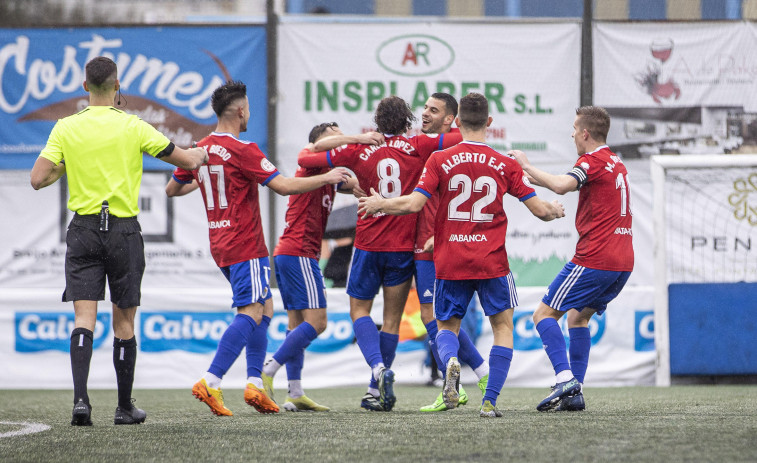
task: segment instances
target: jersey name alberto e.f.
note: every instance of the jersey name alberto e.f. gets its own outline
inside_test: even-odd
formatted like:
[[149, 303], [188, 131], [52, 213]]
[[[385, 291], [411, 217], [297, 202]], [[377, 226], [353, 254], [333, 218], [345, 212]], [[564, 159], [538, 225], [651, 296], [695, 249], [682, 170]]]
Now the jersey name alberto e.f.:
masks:
[[499, 153], [484, 143], [465, 141], [456, 146], [433, 154], [427, 162], [422, 176], [415, 190], [427, 196], [438, 195], [439, 203], [434, 225], [434, 260], [437, 278], [452, 280], [496, 278], [507, 275], [509, 271], [505, 242], [507, 227], [507, 217], [503, 208], [503, 198], [506, 193], [524, 201], [535, 195], [534, 189], [528, 184], [522, 169], [516, 161]]

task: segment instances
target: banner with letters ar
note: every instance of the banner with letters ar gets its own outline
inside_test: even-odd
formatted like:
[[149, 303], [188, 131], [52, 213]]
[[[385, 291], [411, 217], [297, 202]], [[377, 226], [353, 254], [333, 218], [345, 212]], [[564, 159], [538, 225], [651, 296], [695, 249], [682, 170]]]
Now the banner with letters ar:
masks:
[[[387, 22], [369, 23], [320, 23], [283, 22], [280, 27], [278, 53], [279, 98], [278, 102], [277, 167], [285, 173], [294, 174], [297, 153], [306, 143], [309, 130], [318, 123], [336, 121], [346, 134], [375, 130], [374, 113], [380, 99], [392, 95], [401, 96], [411, 107], [418, 120], [411, 134], [419, 133], [421, 113], [428, 97], [435, 92], [446, 92], [458, 99], [473, 91], [488, 97], [493, 121], [487, 133], [487, 143], [504, 154], [509, 149], [524, 149], [535, 164], [560, 163], [564, 172], [572, 166], [577, 154], [569, 134], [580, 95], [580, 24], [573, 21], [557, 23], [509, 23]], [[532, 217], [523, 206], [514, 201], [506, 212], [514, 214], [510, 223], [508, 252], [514, 266], [524, 268], [518, 284], [545, 285], [572, 254], [577, 239], [569, 220], [545, 224]], [[286, 200], [278, 198], [279, 207], [285, 207]], [[280, 231], [283, 227], [283, 217], [277, 226]]]
[[82, 89], [87, 61], [97, 56], [108, 56], [117, 63], [123, 96], [119, 107], [142, 118], [163, 132], [177, 145], [185, 147], [214, 130], [216, 118], [209, 101], [212, 91], [229, 79], [247, 81], [252, 114], [247, 134], [265, 148], [266, 124], [266, 77], [265, 31], [263, 27], [246, 26], [192, 27], [77, 28], [59, 29], [0, 29], [0, 168], [30, 168], [45, 143], [56, 120], [80, 111], [87, 105], [87, 93]]

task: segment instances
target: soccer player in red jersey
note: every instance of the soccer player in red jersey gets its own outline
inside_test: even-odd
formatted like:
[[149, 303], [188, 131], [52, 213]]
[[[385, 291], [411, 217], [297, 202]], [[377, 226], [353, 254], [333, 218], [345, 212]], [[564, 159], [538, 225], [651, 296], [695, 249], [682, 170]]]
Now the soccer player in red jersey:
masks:
[[436, 341], [440, 356], [447, 368], [443, 396], [447, 408], [455, 408], [459, 401], [458, 330], [473, 293], [477, 291], [484, 313], [489, 317], [494, 335], [494, 341], [489, 358], [489, 378], [480, 410], [481, 417], [500, 417], [496, 402], [509, 370], [513, 350], [512, 317], [517, 298], [514, 281], [509, 268], [505, 246], [507, 220], [502, 201], [505, 194], [510, 194], [520, 199], [536, 217], [546, 221], [564, 216], [563, 206], [556, 201], [551, 203], [537, 198], [518, 163], [485, 145], [486, 129], [493, 119], [488, 114], [488, 101], [483, 95], [472, 93], [462, 98], [456, 123], [465, 139], [462, 143], [434, 154], [426, 163], [422, 177], [411, 194], [388, 199], [371, 189], [371, 196], [360, 199], [359, 213], [365, 216], [378, 213], [397, 215], [411, 214], [420, 210], [431, 195], [440, 197], [434, 228], [434, 261], [436, 268], [435, 304], [434, 308], [439, 327]]
[[[263, 365], [262, 378], [267, 394], [273, 399], [273, 377], [282, 365], [286, 365], [289, 395], [283, 406], [288, 411], [329, 411], [328, 407], [318, 404], [304, 394], [301, 382], [301, 371], [303, 367], [305, 349], [327, 326], [326, 297], [322, 273], [318, 263], [320, 256], [322, 239], [338, 186], [340, 192], [364, 194], [357, 186], [357, 178], [350, 178], [349, 183], [337, 186], [327, 185], [307, 193], [290, 196], [286, 215], [285, 228], [274, 251], [275, 272], [283, 303], [289, 317], [289, 330], [285, 340], [273, 356]], [[316, 141], [329, 136], [333, 147], [348, 143], [378, 144], [383, 142], [383, 136], [374, 132], [348, 137], [344, 135], [335, 122], [316, 125], [309, 134], [309, 144], [301, 151], [300, 156], [308, 156]], [[295, 177], [307, 177], [327, 172], [330, 168], [319, 168], [307, 169], [299, 167]]]
[[[413, 273], [413, 254], [416, 230], [416, 216], [395, 217], [379, 214], [357, 222], [355, 246], [347, 289], [350, 300], [350, 312], [358, 345], [372, 371], [372, 382], [361, 402], [361, 407], [374, 411], [391, 411], [396, 400], [393, 390], [394, 373], [390, 368], [396, 353], [399, 336], [399, 327]], [[387, 197], [394, 197], [411, 192], [430, 153], [437, 149], [434, 143], [420, 144], [429, 137], [405, 137], [415, 118], [406, 102], [397, 96], [383, 98], [377, 107], [374, 120], [378, 129], [386, 138], [385, 144], [370, 146], [353, 144], [340, 147], [327, 153], [320, 153], [298, 159], [300, 166], [308, 168], [342, 166], [349, 167], [357, 176], [362, 190], [376, 189]], [[373, 299], [383, 286], [384, 305], [383, 324], [380, 334], [370, 315]], [[442, 142], [448, 147], [460, 140], [453, 136]]]
[[[418, 214], [416, 232], [416, 241], [414, 253], [415, 279], [420, 305], [421, 319], [427, 330], [429, 347], [443, 378], [446, 373], [436, 347], [436, 338], [438, 328], [433, 309], [433, 296], [435, 277], [435, 269], [433, 261], [433, 239], [434, 219], [437, 213], [438, 197], [432, 195]], [[435, 145], [432, 150], [444, 149], [443, 138], [458, 135], [460, 129], [452, 128], [458, 109], [458, 103], [451, 94], [439, 92], [431, 95], [425, 103], [422, 115], [422, 132], [427, 136], [418, 138]], [[467, 332], [461, 326], [458, 337], [460, 342], [460, 359], [469, 365], [479, 378], [478, 386], [484, 393], [489, 370], [488, 362], [481, 356]], [[435, 412], [447, 410], [441, 391], [433, 404], [419, 408], [423, 412]], [[468, 402], [467, 394], [461, 384], [459, 404], [463, 405]]]
[[[550, 394], [537, 406], [537, 410], [579, 411], [585, 409], [582, 387], [588, 363], [591, 341], [588, 325], [594, 313], [601, 314], [607, 309], [607, 304], [617, 296], [627, 281], [634, 266], [634, 255], [632, 241], [632, 217], [630, 205], [630, 189], [627, 171], [621, 159], [608, 148], [606, 140], [610, 125], [610, 116], [604, 108], [591, 106], [577, 108], [572, 134], [579, 158], [570, 172], [562, 175], [551, 175], [531, 165], [526, 155], [520, 151], [510, 151], [536, 185], [543, 186], [559, 194], [580, 190], [575, 223], [579, 236], [575, 254], [551, 284], [532, 317], [556, 374], [555, 385]], [[558, 321], [567, 312], [570, 345], [569, 356]]]
[[214, 414], [230, 416], [232, 412], [224, 406], [220, 387], [222, 378], [242, 351], [246, 347], [248, 381], [244, 396], [246, 402], [262, 413], [274, 413], [280, 411], [277, 405], [265, 392], [260, 373], [266, 353], [267, 339], [266, 333], [273, 311], [269, 280], [270, 264], [262, 230], [258, 194], [258, 183], [282, 195], [300, 194], [323, 186], [347, 181], [350, 175], [343, 169], [336, 169], [324, 174], [308, 177], [287, 178], [282, 176], [255, 143], [240, 140], [240, 133], [246, 131], [250, 113], [245, 83], [230, 81], [214, 90], [210, 103], [218, 117], [217, 129], [198, 143], [209, 155], [209, 162], [196, 171], [176, 170], [166, 186], [167, 196], [184, 195], [200, 187], [208, 219], [211, 254], [233, 289], [233, 307], [237, 308], [237, 315], [223, 334], [208, 372], [192, 388], [193, 395], [209, 406]]

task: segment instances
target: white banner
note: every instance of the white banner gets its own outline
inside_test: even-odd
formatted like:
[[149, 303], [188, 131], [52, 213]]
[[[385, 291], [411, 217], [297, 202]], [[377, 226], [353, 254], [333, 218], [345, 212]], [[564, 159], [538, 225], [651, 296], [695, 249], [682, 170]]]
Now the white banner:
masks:
[[757, 257], [752, 247], [757, 241], [757, 168], [748, 166], [730, 167], [709, 166], [702, 168], [670, 168], [666, 170], [665, 195], [665, 227], [668, 283], [732, 283], [757, 281]]
[[[64, 287], [65, 233], [72, 214], [66, 207], [67, 196], [65, 179], [37, 192], [30, 187], [30, 171], [0, 170], [0, 197], [5, 198], [0, 207], [0, 213], [6, 222], [0, 230], [0, 288], [60, 288], [61, 294]], [[184, 197], [167, 198], [164, 188], [172, 172], [144, 172], [139, 199], [140, 209], [139, 219], [145, 241], [146, 268], [142, 288], [222, 287], [228, 284], [210, 255], [207, 220], [199, 190]]]
[[[220, 337], [233, 317], [230, 289], [188, 289], [172, 291], [145, 289], [135, 328], [139, 349], [135, 379], [135, 388], [189, 388], [209, 367]], [[72, 388], [69, 354], [70, 333], [73, 325], [72, 305], [59, 303], [60, 290], [19, 289], [0, 291], [0, 356], [5, 373], [0, 380], [0, 389], [41, 388]], [[591, 322], [592, 350], [586, 381], [587, 386], [652, 385], [654, 376], [654, 360], [652, 287], [630, 287], [610, 304], [606, 315]], [[353, 339], [352, 323], [349, 318], [349, 301], [343, 289], [332, 289], [328, 291], [329, 309], [329, 327], [307, 350], [302, 378], [306, 388], [367, 385], [371, 373]], [[543, 294], [544, 288], [520, 288], [521, 307], [515, 312], [515, 352], [506, 385], [547, 387], [552, 384], [554, 375], [531, 319], [532, 312]], [[102, 303], [94, 336], [94, 350], [89, 378], [90, 388], [115, 388], [115, 376], [112, 363], [112, 336], [110, 303]], [[398, 384], [425, 384], [431, 373], [422, 365], [426, 356], [425, 343], [421, 341], [405, 341], [400, 343], [394, 366]], [[287, 320], [278, 293], [274, 291], [275, 314], [269, 329], [269, 354], [274, 352], [285, 336]], [[246, 380], [246, 366], [243, 355], [232, 367], [224, 381], [225, 388], [243, 388]], [[484, 319], [477, 346], [486, 359], [493, 339], [488, 322]], [[275, 388], [286, 389], [286, 375], [283, 369], [275, 378]], [[462, 377], [464, 383], [475, 383], [475, 374], [466, 366]], [[378, 297], [372, 315], [376, 321], [380, 321], [382, 304]]]
[[647, 156], [657, 154], [710, 154], [740, 152], [754, 152], [757, 147], [757, 129], [749, 129], [757, 118], [757, 37], [754, 24], [744, 22], [682, 23], [607, 23], [597, 22], [593, 32], [594, 62], [594, 100], [596, 104], [607, 107], [613, 117], [608, 143], [626, 156]]
[[[419, 132], [421, 113], [426, 100], [434, 92], [448, 92], [458, 99], [472, 91], [487, 95], [494, 121], [487, 134], [487, 142], [501, 152], [515, 147], [527, 151], [534, 162], [573, 161], [575, 149], [569, 136], [575, 108], [579, 105], [580, 61], [580, 26], [577, 22], [525, 24], [449, 23], [430, 22], [344, 23], [284, 23], [279, 28], [278, 64], [279, 94], [278, 103], [277, 166], [284, 174], [293, 175], [296, 168], [296, 155], [307, 142], [308, 133], [315, 124], [336, 120], [345, 133], [357, 133], [375, 129], [373, 118], [376, 106], [383, 97], [398, 95], [408, 102], [419, 119], [414, 132]], [[277, 198], [278, 207], [285, 207], [287, 198]], [[283, 229], [283, 214], [276, 225], [279, 232]]]

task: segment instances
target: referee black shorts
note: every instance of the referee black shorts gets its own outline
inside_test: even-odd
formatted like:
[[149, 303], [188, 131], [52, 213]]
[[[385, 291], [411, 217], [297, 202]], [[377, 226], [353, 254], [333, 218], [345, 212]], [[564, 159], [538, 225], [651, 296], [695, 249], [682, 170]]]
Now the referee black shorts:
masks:
[[82, 300], [105, 300], [105, 281], [107, 276], [112, 303], [121, 308], [128, 308], [140, 305], [141, 291], [141, 282], [145, 268], [144, 245], [141, 229], [136, 217], [122, 218], [110, 216], [108, 232], [99, 232], [99, 215], [82, 215], [76, 214], [69, 224], [66, 239], [67, 247], [65, 263], [66, 286], [62, 298], [63, 302]]

